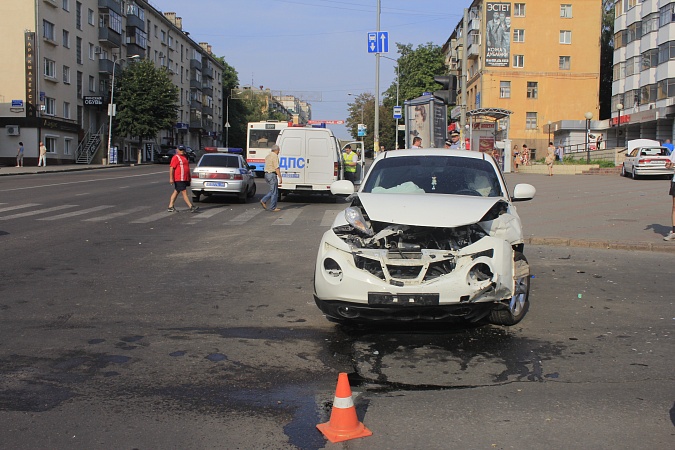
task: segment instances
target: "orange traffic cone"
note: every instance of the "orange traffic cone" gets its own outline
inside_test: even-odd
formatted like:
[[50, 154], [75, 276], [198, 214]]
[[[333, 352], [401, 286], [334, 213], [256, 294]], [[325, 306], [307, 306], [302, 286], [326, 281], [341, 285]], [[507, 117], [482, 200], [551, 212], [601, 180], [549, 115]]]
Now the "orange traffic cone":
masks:
[[371, 436], [372, 432], [366, 428], [364, 424], [358, 421], [352, 397], [352, 394], [348, 379], [347, 373], [340, 373], [339, 376], [331, 414], [329, 422], [318, 424], [317, 427], [331, 443], [335, 443], [357, 438]]

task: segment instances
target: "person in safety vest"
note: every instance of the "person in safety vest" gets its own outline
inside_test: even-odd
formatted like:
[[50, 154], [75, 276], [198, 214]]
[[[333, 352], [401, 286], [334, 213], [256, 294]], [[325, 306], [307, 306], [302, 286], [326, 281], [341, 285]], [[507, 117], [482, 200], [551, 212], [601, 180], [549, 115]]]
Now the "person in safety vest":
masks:
[[344, 150], [342, 157], [345, 165], [345, 179], [354, 182], [356, 181], [356, 176], [358, 156], [355, 152], [353, 152], [350, 145], [347, 145]]

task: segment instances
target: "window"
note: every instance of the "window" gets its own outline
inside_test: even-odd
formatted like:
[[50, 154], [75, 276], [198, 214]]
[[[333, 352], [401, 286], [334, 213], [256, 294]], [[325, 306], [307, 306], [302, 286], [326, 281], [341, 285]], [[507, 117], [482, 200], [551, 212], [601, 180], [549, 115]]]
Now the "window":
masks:
[[54, 116], [56, 112], [55, 110], [55, 106], [56, 102], [54, 98], [49, 97], [45, 97], [45, 114], [48, 115]]
[[658, 62], [659, 64], [667, 62], [671, 59], [675, 59], [675, 41], [670, 41], [663, 44], [659, 45], [658, 52], [659, 52], [658, 57]]
[[90, 60], [95, 60], [96, 48], [95, 44], [89, 43], [89, 47], [88, 56]]
[[640, 96], [642, 104], [646, 103], [655, 102], [657, 99], [657, 84], [649, 84], [651, 85], [642, 86]]
[[658, 30], [659, 24], [659, 13], [653, 13], [643, 18], [642, 23], [642, 34], [643, 36], [648, 33]]
[[55, 65], [55, 61], [51, 60], [47, 58], [44, 58], [44, 75], [49, 78], [55, 79], [56, 78]]
[[537, 112], [527, 112], [526, 115], [526, 129], [536, 129], [537, 127]]
[[561, 18], [572, 18], [572, 5], [570, 4], [561, 4], [560, 15]]
[[524, 55], [514, 55], [513, 58], [513, 66], [517, 68], [523, 68], [524, 66]]
[[663, 99], [671, 97], [675, 97], [675, 78], [669, 78], [671, 79], [662, 80], [657, 83], [657, 93], [658, 99]]
[[63, 0], [62, 3], [62, 9], [66, 11], [70, 11], [70, 5], [69, 7], [70, 1], [71, 0]]
[[560, 32], [559, 43], [562, 44], [571, 44], [571, 31], [567, 30], [561, 30]]
[[88, 23], [93, 26], [95, 25], [95, 21], [94, 12], [92, 9], [88, 9], [88, 13], [87, 11], [88, 17]]
[[82, 97], [82, 87], [83, 77], [83, 73], [79, 71], [77, 71], [77, 98], [81, 99]]
[[523, 29], [514, 29], [513, 32], [513, 42], [524, 42], [525, 38], [525, 30]]
[[48, 21], [44, 20], [43, 21], [43, 38], [48, 40], [51, 41], [55, 41], [55, 28], [54, 24]]
[[57, 145], [57, 138], [53, 136], [46, 136], [44, 139], [44, 144], [47, 149], [48, 154], [49, 153], [56, 153]]
[[626, 38], [626, 42], [629, 43], [640, 39], [642, 35], [642, 22], [638, 21], [628, 26], [627, 31]]
[[166, 41], [166, 33], [163, 29], [161, 32], [161, 42], [165, 43]]
[[93, 76], [89, 76], [88, 88], [90, 92], [95, 92], [96, 90], [96, 86], [95, 77]]
[[82, 64], [83, 63], [82, 56], [82, 38], [78, 37], [76, 37], [76, 59], [78, 64]]
[[76, 18], [76, 27], [78, 30], [82, 30], [82, 5], [78, 0], [76, 3], [76, 10], [75, 14]]
[[64, 65], [63, 68], [63, 83], [66, 84], [70, 84], [71, 80], [70, 79], [70, 67]]
[[70, 40], [69, 33], [68, 31], [64, 29], [62, 35], [62, 44], [64, 48], [70, 48]]
[[537, 99], [538, 97], [538, 82], [527, 82], [527, 98], [530, 99]]
[[511, 82], [509, 81], [500, 81], [500, 98], [510, 98], [511, 96]]
[[655, 68], [658, 64], [658, 49], [650, 49], [643, 53], [641, 57], [642, 65], [640, 70], [647, 70], [651, 68]]
[[515, 3], [513, 6], [514, 17], [525, 17], [525, 4], [523, 3]]
[[559, 59], [559, 70], [571, 70], [571, 57], [569, 56], [560, 56]]
[[68, 102], [64, 102], [63, 105], [63, 118], [68, 119], [70, 119], [70, 103]]
[[111, 10], [108, 10], [108, 28], [112, 30], [121, 35], [122, 33], [122, 16]]
[[659, 11], [659, 26], [662, 27], [674, 21], [675, 21], [675, 3], [671, 3], [663, 7]]
[[64, 155], [69, 155], [71, 154], [72, 140], [73, 139], [65, 138], [64, 141]]

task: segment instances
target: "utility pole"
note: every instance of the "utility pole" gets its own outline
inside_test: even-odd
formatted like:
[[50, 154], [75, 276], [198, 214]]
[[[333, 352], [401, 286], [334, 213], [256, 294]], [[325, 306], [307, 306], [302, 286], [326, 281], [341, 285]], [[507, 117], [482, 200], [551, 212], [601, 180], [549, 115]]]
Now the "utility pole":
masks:
[[[468, 20], [469, 12], [468, 8], [464, 8], [464, 12], [462, 28], [462, 38], [463, 42], [462, 51], [462, 65], [461, 84], [460, 91], [461, 89], [460, 123], [460, 137], [462, 144], [462, 148], [464, 148], [466, 140], [466, 126], [467, 104], [467, 93], [468, 73], [467, 69], [468, 59]], [[472, 143], [470, 143], [470, 147], [472, 147]]]
[[[375, 59], [376, 64], [375, 99], [374, 124], [374, 146], [373, 150], [374, 154], [380, 149], [379, 140], [379, 77], [380, 57], [380, 53], [378, 52]], [[377, 18], [376, 31], [379, 36], [380, 26], [381, 0], [377, 0]]]

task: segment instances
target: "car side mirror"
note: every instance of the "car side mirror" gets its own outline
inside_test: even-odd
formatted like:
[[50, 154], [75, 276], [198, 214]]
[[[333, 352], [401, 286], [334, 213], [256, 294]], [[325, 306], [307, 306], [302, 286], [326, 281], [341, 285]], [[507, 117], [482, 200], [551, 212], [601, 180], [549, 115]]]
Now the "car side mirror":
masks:
[[354, 185], [351, 181], [347, 180], [341, 180], [331, 183], [331, 194], [338, 196], [348, 196], [354, 193], [355, 190]]
[[534, 197], [536, 193], [536, 189], [533, 185], [522, 183], [516, 185], [513, 192], [512, 199], [514, 201], [525, 201], [530, 200]]

